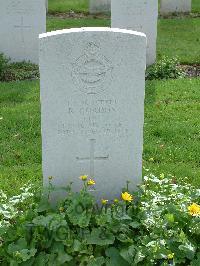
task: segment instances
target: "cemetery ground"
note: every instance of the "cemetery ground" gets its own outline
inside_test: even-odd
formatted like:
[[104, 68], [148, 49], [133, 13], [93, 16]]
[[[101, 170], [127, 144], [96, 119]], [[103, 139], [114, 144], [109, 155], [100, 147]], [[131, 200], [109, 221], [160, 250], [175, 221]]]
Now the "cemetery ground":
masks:
[[[49, 0], [49, 7], [48, 9], [49, 13], [57, 13], [71, 11], [77, 12], [81, 12], [88, 13], [89, 1], [90, 0], [53, 0]], [[199, 12], [200, 10], [199, 4], [199, 0], [193, 0], [192, 3], [192, 12]]]
[[[151, 172], [157, 175], [161, 173], [168, 174], [172, 174], [178, 180], [188, 176], [188, 182], [198, 187], [200, 186], [200, 169], [199, 164], [200, 136], [199, 119], [200, 79], [196, 78], [176, 80], [148, 81], [146, 87], [145, 117], [144, 140], [144, 147], [143, 164], [145, 169], [150, 169]], [[29, 181], [34, 184], [41, 185], [42, 178], [41, 167], [41, 145], [40, 122], [39, 85], [39, 81], [22, 81], [20, 82], [0, 83], [0, 105], [1, 109], [0, 124], [1, 131], [0, 142], [0, 156], [1, 161], [0, 172], [0, 187], [11, 195], [15, 194], [21, 186]]]
[[[8, 64], [7, 69], [6, 81], [0, 81], [0, 265], [66, 265], [70, 266], [83, 265], [91, 266], [102, 265], [126, 266], [131, 265], [177, 265], [190, 266], [200, 265], [199, 240], [199, 221], [200, 210], [199, 201], [200, 173], [200, 37], [200, 7], [199, 0], [193, 0], [193, 14], [159, 18], [158, 25], [158, 37], [157, 54], [158, 60], [166, 56], [173, 58], [178, 56], [182, 69], [187, 69], [187, 76], [176, 79], [158, 79], [147, 79], [145, 92], [144, 150], [143, 157], [143, 175], [147, 175], [138, 192], [122, 193], [120, 199], [114, 199], [108, 203], [106, 199], [102, 200], [99, 210], [91, 195], [87, 190], [89, 186], [85, 176], [76, 178], [84, 184], [83, 189], [79, 194], [69, 190], [66, 199], [54, 211], [47, 201], [39, 202], [37, 193], [42, 188], [40, 88], [38, 66], [25, 63]], [[94, 16], [88, 15], [88, 1], [82, 0], [49, 0], [49, 14], [47, 18], [47, 31], [73, 27], [94, 26], [110, 26], [110, 20], [108, 15], [100, 15]], [[171, 72], [163, 71], [166, 76], [173, 74], [171, 65]], [[30, 192], [27, 184], [33, 185]], [[0, 59], [0, 80], [1, 76], [1, 57]], [[50, 184], [53, 177], [49, 177]], [[166, 59], [165, 64], [170, 63]], [[2, 191], [7, 193], [8, 197]]]
[[[200, 82], [200, 78], [186, 78], [175, 80], [163, 80], [147, 81], [146, 88], [145, 119], [144, 142], [144, 168], [148, 168], [152, 172], [156, 174], [165, 173], [169, 173], [175, 176], [179, 180], [184, 177], [188, 177], [188, 181], [196, 186], [200, 186], [200, 181], [199, 177], [200, 173], [199, 159], [200, 141], [199, 114]], [[35, 80], [28, 80], [19, 82], [0, 83], [0, 104], [1, 108], [0, 119], [0, 187], [12, 195], [25, 183], [29, 180], [35, 184], [41, 185], [42, 176], [41, 169], [41, 148], [40, 125], [39, 81]], [[199, 65], [200, 61], [200, 18], [182, 17], [183, 18], [164, 19], [160, 18], [158, 24], [158, 37], [157, 54], [159, 59], [164, 55], [171, 57], [178, 56], [180, 63], [184, 65]], [[47, 21], [47, 30], [49, 31], [66, 28], [90, 26], [110, 26], [110, 21], [108, 17], [95, 18], [91, 17], [81, 17], [69, 18], [49, 15]], [[20, 71], [20, 78], [29, 77], [33, 78], [38, 76], [38, 72], [35, 66], [23, 66], [23, 70], [16, 65], [17, 78]], [[81, 5], [80, 1], [62, 1], [63, 4], [69, 3], [66, 10], [84, 11], [87, 5]], [[49, 6], [49, 10], [57, 10], [58, 6], [63, 7], [59, 1], [50, 1]], [[196, 6], [196, 10], [198, 9], [200, 14], [200, 5]]]

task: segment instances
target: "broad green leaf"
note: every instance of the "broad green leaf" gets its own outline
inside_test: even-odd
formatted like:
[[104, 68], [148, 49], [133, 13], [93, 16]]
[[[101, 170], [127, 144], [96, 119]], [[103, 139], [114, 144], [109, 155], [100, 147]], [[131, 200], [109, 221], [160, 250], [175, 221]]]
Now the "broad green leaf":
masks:
[[186, 257], [191, 260], [193, 259], [195, 254], [196, 249], [191, 243], [187, 243], [183, 245], [178, 246], [180, 247], [178, 248], [182, 251], [184, 251]]
[[104, 265], [105, 261], [105, 258], [103, 257], [97, 257], [99, 258], [94, 258], [90, 260], [87, 266], [100, 266]]
[[115, 239], [114, 235], [110, 232], [109, 232], [103, 228], [94, 228], [89, 236], [86, 237], [87, 243], [89, 244], [93, 244], [101, 246], [112, 244], [113, 244]]
[[127, 266], [130, 264], [125, 260], [123, 259], [119, 252], [119, 250], [113, 247], [111, 247], [107, 249], [106, 252], [105, 251], [107, 257], [109, 257], [109, 260], [107, 260], [106, 265], [107, 266]]

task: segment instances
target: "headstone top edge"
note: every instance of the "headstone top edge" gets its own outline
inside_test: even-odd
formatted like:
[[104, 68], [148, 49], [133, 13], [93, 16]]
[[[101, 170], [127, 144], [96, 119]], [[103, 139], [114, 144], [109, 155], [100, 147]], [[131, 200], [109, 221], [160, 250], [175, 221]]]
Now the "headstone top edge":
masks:
[[145, 34], [141, 32], [124, 29], [117, 28], [101, 27], [84, 27], [80, 28], [76, 28], [66, 29], [54, 31], [49, 32], [40, 34], [39, 37], [39, 39], [48, 38], [46, 37], [51, 37], [64, 34], [74, 33], [91, 32], [104, 32], [119, 33], [133, 35], [146, 38], [146, 34]]

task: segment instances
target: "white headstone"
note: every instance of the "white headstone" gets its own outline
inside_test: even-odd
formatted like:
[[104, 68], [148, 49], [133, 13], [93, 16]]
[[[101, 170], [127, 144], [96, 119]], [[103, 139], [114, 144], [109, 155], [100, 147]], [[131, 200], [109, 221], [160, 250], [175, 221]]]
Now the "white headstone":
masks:
[[190, 0], [161, 0], [160, 11], [161, 14], [175, 13], [178, 12], [191, 12], [191, 7], [192, 1]]
[[111, 0], [90, 0], [90, 12], [91, 14], [100, 13], [106, 13], [110, 12], [111, 8]]
[[40, 35], [40, 57], [41, 91], [42, 139], [43, 168], [44, 184], [48, 185], [48, 176], [54, 176], [53, 184], [57, 186], [66, 186], [70, 181], [74, 181], [74, 187], [77, 191], [82, 184], [78, 177], [83, 174], [87, 174], [96, 180], [96, 197], [114, 198], [126, 184], [126, 180], [131, 180], [133, 187], [141, 182], [142, 170], [144, 101], [146, 54], [146, 38], [144, 34], [125, 30], [105, 28], [83, 28], [52, 32]]
[[0, 0], [0, 53], [4, 53], [14, 61], [30, 61], [34, 63], [38, 63], [39, 59], [39, 52], [38, 48], [39, 44], [39, 34], [45, 32], [46, 32], [46, 13], [45, 0]]
[[156, 51], [157, 29], [158, 7], [158, 0], [113, 0], [111, 4], [111, 24], [113, 28], [118, 27], [116, 28], [121, 28], [133, 30], [146, 33], [147, 38], [147, 65], [150, 65], [154, 63], [156, 59]]

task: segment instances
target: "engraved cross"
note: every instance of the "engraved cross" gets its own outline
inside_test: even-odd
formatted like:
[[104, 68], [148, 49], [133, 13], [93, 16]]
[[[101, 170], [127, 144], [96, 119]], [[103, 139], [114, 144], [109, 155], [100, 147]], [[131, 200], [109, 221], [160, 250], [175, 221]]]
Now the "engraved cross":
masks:
[[90, 139], [90, 156], [88, 157], [80, 158], [82, 157], [77, 157], [75, 158], [79, 161], [90, 161], [90, 177], [93, 178], [94, 178], [95, 174], [94, 171], [95, 173], [95, 161], [104, 160], [108, 160], [109, 156], [110, 155], [96, 157], [95, 154], [95, 144], [96, 140], [94, 139]]
[[21, 17], [21, 21], [20, 25], [14, 25], [15, 28], [19, 28], [20, 30], [22, 42], [24, 43], [24, 29], [26, 28], [27, 29], [32, 27], [30, 26], [25, 26], [24, 23], [24, 19], [22, 15]]

